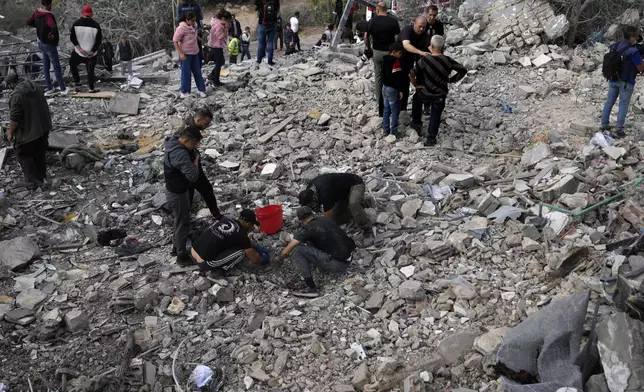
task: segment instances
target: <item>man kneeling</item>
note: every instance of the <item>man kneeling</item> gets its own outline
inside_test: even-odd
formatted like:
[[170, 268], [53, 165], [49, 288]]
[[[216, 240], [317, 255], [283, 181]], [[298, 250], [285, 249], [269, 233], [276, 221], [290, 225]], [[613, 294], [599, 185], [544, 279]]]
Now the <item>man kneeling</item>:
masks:
[[268, 252], [259, 245], [253, 246], [247, 234], [259, 225], [255, 213], [247, 209], [240, 212], [240, 218], [236, 220], [227, 217], [223, 217], [213, 224], [194, 241], [191, 251], [191, 257], [201, 270], [212, 270], [222, 268], [225, 272], [241, 262], [245, 256], [255, 264], [267, 264], [270, 259]]
[[306, 206], [297, 209], [297, 217], [302, 226], [300, 230], [279, 256], [279, 261], [283, 261], [292, 251], [296, 263], [306, 285], [302, 290], [295, 291], [292, 295], [303, 297], [317, 297], [319, 293], [312, 277], [311, 265], [315, 265], [323, 270], [331, 272], [342, 273], [346, 271], [352, 259], [352, 253], [355, 249], [355, 243], [335, 222], [324, 216], [315, 216], [311, 208]]

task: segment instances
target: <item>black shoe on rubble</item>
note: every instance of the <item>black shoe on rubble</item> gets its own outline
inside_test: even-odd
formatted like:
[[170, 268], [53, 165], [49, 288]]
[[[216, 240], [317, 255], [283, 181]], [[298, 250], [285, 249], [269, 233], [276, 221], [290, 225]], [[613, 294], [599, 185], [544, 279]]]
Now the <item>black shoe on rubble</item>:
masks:
[[277, 65], [273, 62], [268, 62], [268, 65], [270, 66], [274, 66]]
[[305, 286], [298, 290], [295, 290], [292, 292], [293, 296], [307, 298], [316, 298], [320, 296], [319, 292], [317, 288], [313, 288], [306, 286]]
[[416, 131], [416, 132], [420, 132], [421, 128], [422, 128], [422, 124], [420, 124], [412, 122], [412, 123], [409, 124], [409, 128], [410, 127]]
[[171, 250], [170, 255], [174, 257], [175, 256], [177, 256], [177, 251], [176, 247], [173, 246]]
[[191, 257], [189, 252], [185, 251], [186, 252], [179, 253], [176, 260], [177, 264], [182, 267], [188, 267], [193, 265], [194, 264]]
[[435, 146], [437, 143], [437, 139], [433, 138], [428, 138], [430, 139], [426, 139], [425, 143], [424, 141], [424, 146], [428, 147], [433, 146]]
[[617, 130], [610, 135], [615, 139], [621, 139], [625, 137], [626, 137], [626, 133], [622, 130]]

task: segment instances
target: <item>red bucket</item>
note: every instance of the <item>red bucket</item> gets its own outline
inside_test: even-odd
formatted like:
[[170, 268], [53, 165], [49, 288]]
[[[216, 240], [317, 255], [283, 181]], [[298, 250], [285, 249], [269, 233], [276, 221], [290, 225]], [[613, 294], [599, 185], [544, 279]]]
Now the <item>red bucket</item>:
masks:
[[256, 216], [260, 224], [260, 230], [264, 233], [269, 235], [274, 234], [280, 231], [283, 226], [283, 211], [281, 205], [269, 205], [255, 210]]

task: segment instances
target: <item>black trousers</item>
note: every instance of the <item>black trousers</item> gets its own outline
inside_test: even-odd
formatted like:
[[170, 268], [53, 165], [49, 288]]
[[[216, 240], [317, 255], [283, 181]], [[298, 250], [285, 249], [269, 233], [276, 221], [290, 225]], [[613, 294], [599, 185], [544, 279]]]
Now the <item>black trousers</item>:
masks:
[[223, 48], [210, 48], [210, 61], [213, 61], [215, 65], [210, 74], [208, 78], [217, 84], [220, 83], [220, 72], [222, 67], [225, 63], [225, 59], [224, 55]]
[[97, 61], [97, 56], [89, 58], [83, 57], [74, 51], [71, 56], [69, 62], [72, 75], [73, 79], [75, 83], [80, 83], [80, 78], [78, 70], [78, 66], [81, 64], [86, 64], [87, 70], [88, 84], [90, 89], [93, 90], [95, 86], [95, 68]]
[[428, 140], [435, 141], [438, 134], [441, 118], [446, 103], [445, 98], [431, 98], [423, 97], [418, 91], [413, 95], [412, 106], [412, 119], [413, 123], [422, 125], [422, 119], [423, 105], [430, 105], [430, 119], [427, 130], [427, 136]]
[[301, 51], [300, 40], [299, 35], [298, 33], [294, 33], [294, 42], [297, 49], [297, 51]]
[[38, 139], [24, 144], [15, 146], [14, 150], [18, 161], [22, 169], [25, 182], [40, 185], [46, 177], [46, 151], [48, 147], [48, 133]]
[[113, 59], [111, 58], [104, 58], [104, 63], [105, 67], [108, 72], [112, 72], [113, 63]]
[[274, 48], [277, 48], [277, 43], [279, 39], [279, 46], [280, 50], [283, 50], [284, 46], [284, 39], [283, 28], [277, 28], [276, 31], [275, 37]]

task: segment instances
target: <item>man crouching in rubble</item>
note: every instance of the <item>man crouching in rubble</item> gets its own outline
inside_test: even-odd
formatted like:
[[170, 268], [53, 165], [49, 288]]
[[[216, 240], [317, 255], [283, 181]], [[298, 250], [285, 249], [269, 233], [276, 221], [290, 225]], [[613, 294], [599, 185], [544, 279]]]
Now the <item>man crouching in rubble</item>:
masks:
[[205, 174], [201, 165], [200, 158], [197, 148], [202, 138], [201, 131], [197, 126], [187, 126], [179, 136], [171, 136], [166, 138], [165, 143], [164, 168], [164, 175], [167, 193], [167, 198], [174, 215], [174, 245], [171, 255], [177, 255], [177, 263], [182, 264], [191, 262], [189, 253], [186, 248], [190, 219], [190, 212], [194, 191], [197, 190], [201, 195], [212, 215], [217, 220], [221, 218], [212, 186]]
[[255, 213], [250, 210], [242, 210], [239, 219], [235, 220], [228, 217], [223, 217], [213, 224], [203, 233], [195, 241], [191, 250], [191, 261], [197, 265], [202, 271], [220, 269], [227, 271], [239, 263], [246, 257], [254, 264], [269, 264], [270, 258], [268, 251], [259, 245], [253, 245], [247, 234], [254, 230], [255, 226], [259, 226]]
[[14, 147], [17, 159], [22, 169], [25, 181], [24, 187], [33, 190], [43, 186], [46, 176], [46, 151], [48, 147], [48, 139], [49, 133], [52, 129], [52, 120], [43, 89], [30, 80], [21, 80], [16, 73], [10, 72], [4, 82], [5, 86], [13, 91], [9, 97], [10, 123], [7, 137], [9, 141], [14, 143]]
[[315, 216], [310, 207], [304, 206], [297, 209], [297, 217], [302, 227], [296, 234], [292, 240], [279, 255], [278, 261], [283, 261], [291, 252], [306, 286], [298, 288], [292, 294], [296, 296], [313, 298], [319, 295], [317, 287], [313, 279], [311, 269], [312, 265], [329, 272], [342, 273], [346, 271], [352, 259], [352, 253], [355, 249], [355, 243], [339, 226], [330, 219], [324, 216]]
[[347, 223], [352, 216], [357, 226], [363, 230], [363, 246], [369, 246], [373, 244], [372, 224], [368, 218], [362, 205], [365, 201], [365, 185], [363, 180], [359, 175], [348, 173], [327, 173], [316, 177], [308, 183], [307, 188], [298, 194], [300, 206], [309, 206], [314, 211], [319, 212], [322, 206], [324, 216], [331, 219], [338, 224]]

